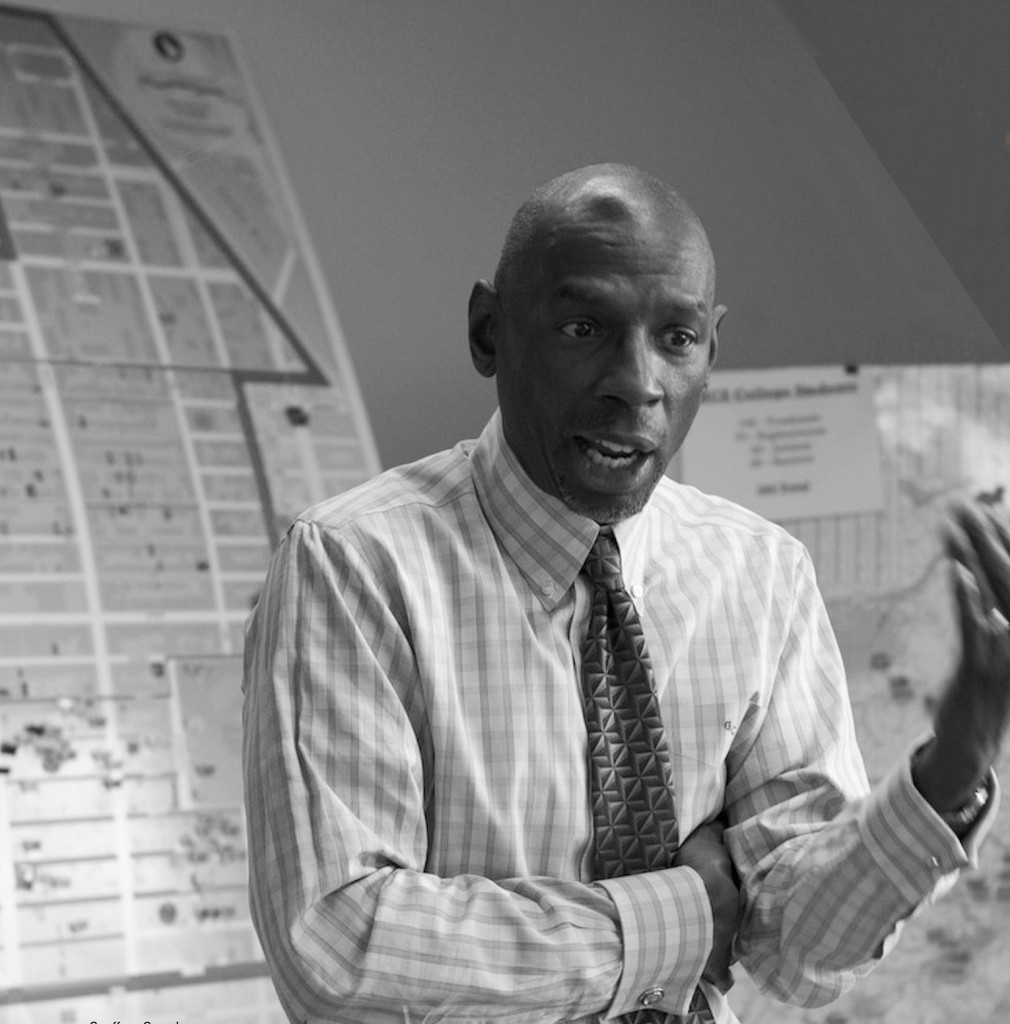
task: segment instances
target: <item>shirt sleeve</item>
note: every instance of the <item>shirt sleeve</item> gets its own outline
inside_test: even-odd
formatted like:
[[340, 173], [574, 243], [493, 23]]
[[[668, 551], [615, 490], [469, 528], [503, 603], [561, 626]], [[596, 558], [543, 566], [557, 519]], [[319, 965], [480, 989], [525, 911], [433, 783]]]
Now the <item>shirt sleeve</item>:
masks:
[[[632, 1010], [643, 987], [666, 985], [674, 1002], [687, 1004], [707, 957], [711, 926], [701, 879], [690, 869], [672, 869], [651, 887], [627, 879], [610, 887], [542, 877], [491, 879], [474, 874], [443, 878], [425, 871], [428, 819], [426, 767], [434, 756], [424, 725], [423, 689], [417, 682], [409, 639], [394, 600], [357, 551], [331, 530], [298, 521], [281, 544], [246, 634], [244, 758], [252, 915], [282, 1003], [291, 1019], [320, 1021], [433, 1019], [544, 1022]], [[646, 910], [664, 886], [665, 929], [673, 929], [679, 912], [699, 942], [660, 942], [660, 957], [646, 933], [656, 923]]]
[[858, 747], [841, 658], [805, 551], [798, 561], [791, 608], [786, 616], [777, 673], [767, 707], [753, 706], [728, 764], [727, 804], [730, 826], [724, 836], [741, 876], [746, 909], [736, 945], [738, 957], [763, 991], [781, 1001], [808, 1006], [824, 1005], [840, 996], [890, 949], [905, 919], [949, 889], [960, 870], [973, 861], [984, 824], [963, 845], [912, 785], [909, 756], [870, 792]]

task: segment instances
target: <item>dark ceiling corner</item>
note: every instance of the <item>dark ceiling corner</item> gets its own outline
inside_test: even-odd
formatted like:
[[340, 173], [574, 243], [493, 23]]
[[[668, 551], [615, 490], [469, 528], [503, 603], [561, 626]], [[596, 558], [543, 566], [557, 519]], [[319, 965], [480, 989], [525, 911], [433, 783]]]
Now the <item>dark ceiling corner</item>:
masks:
[[1010, 359], [1010, 4], [1005, 0], [890, 0], [884, 4], [876, 0], [775, 0], [809, 48], [818, 67], [999, 340]]

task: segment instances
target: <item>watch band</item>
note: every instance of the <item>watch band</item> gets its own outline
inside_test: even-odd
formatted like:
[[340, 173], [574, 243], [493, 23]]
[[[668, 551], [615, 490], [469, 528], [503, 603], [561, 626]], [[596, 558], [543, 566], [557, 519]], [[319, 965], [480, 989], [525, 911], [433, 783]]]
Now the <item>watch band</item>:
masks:
[[979, 815], [990, 799], [990, 789], [988, 780], [984, 780], [975, 789], [969, 798], [961, 807], [949, 812], [941, 812], [940, 817], [956, 834], [963, 834], [976, 821]]

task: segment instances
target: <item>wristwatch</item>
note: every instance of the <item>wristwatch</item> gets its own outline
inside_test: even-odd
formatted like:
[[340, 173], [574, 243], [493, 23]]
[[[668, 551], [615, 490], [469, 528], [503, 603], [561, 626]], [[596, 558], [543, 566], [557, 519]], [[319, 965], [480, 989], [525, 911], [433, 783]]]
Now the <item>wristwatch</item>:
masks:
[[990, 788], [987, 778], [977, 786], [969, 798], [961, 807], [949, 812], [940, 812], [940, 818], [959, 836], [964, 835], [975, 822], [979, 815], [990, 799]]

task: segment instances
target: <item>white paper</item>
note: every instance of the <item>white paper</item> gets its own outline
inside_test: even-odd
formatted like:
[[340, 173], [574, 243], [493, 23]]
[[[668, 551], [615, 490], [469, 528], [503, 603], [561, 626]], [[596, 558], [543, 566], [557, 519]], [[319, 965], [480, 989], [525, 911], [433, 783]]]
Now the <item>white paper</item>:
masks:
[[679, 460], [679, 479], [706, 492], [733, 500], [772, 520], [879, 511], [882, 507], [880, 451], [876, 432], [872, 379], [836, 366], [714, 372], [702, 406]]

